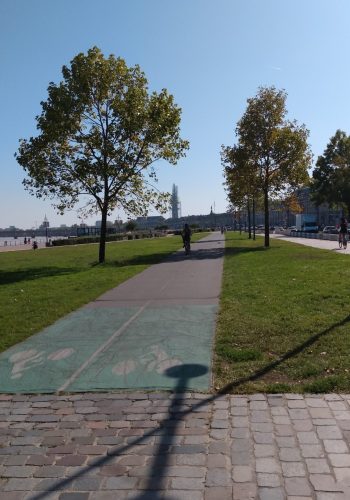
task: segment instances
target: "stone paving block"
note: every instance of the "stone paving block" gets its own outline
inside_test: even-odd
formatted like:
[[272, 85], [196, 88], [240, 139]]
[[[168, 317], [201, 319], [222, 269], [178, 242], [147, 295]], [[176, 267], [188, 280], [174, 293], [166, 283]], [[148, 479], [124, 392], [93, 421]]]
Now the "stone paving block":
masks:
[[257, 491], [257, 485], [254, 483], [235, 483], [233, 486], [233, 499], [236, 500], [254, 500], [256, 499]]
[[341, 440], [331, 440], [325, 439], [323, 442], [326, 452], [331, 453], [348, 453], [349, 451], [348, 447], [345, 441]]
[[281, 461], [293, 462], [300, 461], [301, 461], [301, 457], [300, 450], [297, 448], [280, 448], [279, 453], [279, 457]]
[[35, 490], [40, 480], [31, 478], [10, 478], [3, 488], [4, 493], [5, 492], [12, 491], [24, 491], [26, 492]]
[[306, 408], [306, 402], [303, 400], [290, 400], [286, 402], [288, 403], [287, 404], [288, 408], [294, 409], [299, 408]]
[[309, 408], [309, 411], [312, 418], [322, 419], [324, 418], [328, 419], [333, 417], [332, 413], [329, 408]]
[[171, 480], [171, 488], [175, 490], [200, 490], [203, 488], [204, 484], [204, 479], [200, 478], [183, 478], [179, 477]]
[[342, 453], [337, 454], [329, 453], [328, 457], [333, 467], [350, 467], [350, 454], [340, 454]]
[[216, 468], [227, 467], [228, 463], [228, 457], [222, 454], [209, 454], [207, 460], [207, 464], [208, 468]]
[[250, 437], [250, 430], [247, 428], [242, 427], [238, 428], [233, 428], [231, 431], [231, 437], [234, 438], [241, 439], [245, 439]]
[[307, 409], [299, 408], [294, 408], [296, 409], [290, 408], [288, 408], [288, 412], [291, 419], [294, 420], [300, 420], [309, 419], [310, 417], [310, 415]]
[[254, 444], [254, 456], [258, 458], [269, 457], [277, 455], [277, 451], [275, 447], [273, 445], [265, 444]]
[[31, 477], [36, 470], [36, 468], [32, 466], [5, 466], [1, 468], [1, 472], [0, 476], [4, 477], [5, 478], [26, 478]]
[[232, 500], [233, 495], [232, 488], [233, 487], [208, 487], [205, 489], [204, 496], [204, 500]]
[[233, 469], [233, 478], [234, 482], [243, 483], [248, 482], [252, 482], [254, 473], [253, 469], [251, 465], [246, 465], [248, 466], [234, 466]]
[[314, 430], [314, 426], [313, 422], [311, 418], [307, 419], [301, 420], [294, 420], [293, 423], [293, 427], [295, 431], [300, 432], [298, 431], [305, 432], [312, 431]]
[[327, 408], [328, 406], [327, 402], [323, 399], [315, 397], [311, 398], [306, 397], [305, 400], [306, 405], [312, 408]]
[[119, 477], [115, 477], [107, 478], [102, 484], [101, 489], [112, 490], [130, 490], [135, 488], [138, 480], [137, 477], [131, 477], [121, 476]]
[[327, 461], [325, 458], [307, 458], [306, 461], [307, 468], [309, 473], [316, 473], [314, 474], [321, 473], [329, 473], [331, 472]]
[[335, 426], [337, 425], [337, 421], [333, 418], [327, 418], [321, 419], [317, 418], [313, 418], [312, 420], [312, 424], [316, 426], [326, 426], [330, 425], [331, 426]]
[[275, 427], [276, 436], [294, 436], [295, 432], [292, 426], [293, 425], [286, 425], [276, 424]]
[[231, 486], [231, 479], [229, 471], [224, 468], [212, 468], [214, 469], [209, 469], [206, 476], [206, 485], [207, 487], [226, 486]]
[[301, 444], [300, 447], [302, 456], [305, 458], [322, 458], [326, 455], [325, 454], [321, 445], [313, 445]]
[[259, 496], [259, 500], [285, 500], [285, 498], [284, 489], [278, 487], [276, 488], [260, 488], [259, 486], [258, 492]]
[[27, 493], [21, 492], [7, 492], [5, 493], [0, 491], [0, 500], [22, 500], [25, 498], [26, 494]]
[[273, 444], [274, 442], [274, 434], [272, 433], [267, 433], [253, 432], [253, 436], [254, 440], [257, 444]]
[[326, 492], [328, 493], [322, 492], [318, 492], [316, 495], [316, 499], [319, 500], [348, 500], [345, 497], [343, 493], [332, 493]]
[[247, 451], [242, 451], [238, 452], [232, 453], [231, 457], [231, 461], [232, 465], [248, 465], [250, 464], [252, 459], [251, 452]]
[[309, 482], [307, 478], [301, 477], [294, 477], [290, 478], [285, 478], [285, 487], [287, 495], [302, 496], [311, 496], [312, 490]]
[[303, 444], [315, 444], [315, 445], [319, 443], [319, 440], [315, 432], [313, 431], [309, 431], [311, 432], [297, 432], [297, 437], [300, 443]]
[[350, 467], [343, 467], [345, 468], [339, 467], [335, 467], [334, 470], [334, 472], [336, 479], [337, 482], [346, 481], [347, 484], [350, 485]]
[[332, 492], [343, 491], [343, 490], [342, 486], [337, 483], [336, 482], [332, 475], [320, 474], [311, 474], [310, 477], [310, 481], [316, 491], [328, 492]]
[[273, 488], [281, 486], [281, 479], [279, 474], [269, 473], [257, 473], [257, 483], [259, 487], [266, 487]]
[[303, 463], [301, 462], [282, 462], [282, 468], [283, 476], [286, 477], [305, 477], [306, 475], [306, 471]]
[[269, 458], [257, 458], [256, 461], [256, 472], [267, 473], [280, 473], [281, 469], [281, 467], [277, 459], [268, 457]]
[[[104, 479], [100, 478], [91, 476], [84, 476], [76, 479], [70, 484], [69, 489], [79, 491], [90, 491], [94, 492], [99, 490], [103, 480]], [[115, 479], [117, 478], [112, 478]]]
[[58, 478], [63, 477], [66, 470], [66, 467], [57, 466], [51, 465], [53, 466], [47, 466], [37, 467], [37, 469], [34, 473], [33, 476], [35, 477], [48, 478]]
[[331, 440], [342, 439], [343, 437], [342, 433], [338, 427], [334, 426], [320, 426], [318, 427], [317, 428], [317, 433], [320, 439], [326, 439]]
[[282, 448], [286, 447], [290, 447], [292, 448], [297, 447], [297, 442], [295, 437], [293, 436], [276, 436], [276, 442], [278, 447]]

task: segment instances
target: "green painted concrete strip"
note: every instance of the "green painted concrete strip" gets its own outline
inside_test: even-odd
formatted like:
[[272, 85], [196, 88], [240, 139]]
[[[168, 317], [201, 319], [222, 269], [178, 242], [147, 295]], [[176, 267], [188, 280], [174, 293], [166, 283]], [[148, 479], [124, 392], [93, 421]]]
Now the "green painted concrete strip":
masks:
[[7, 393], [15, 392], [32, 393], [55, 392], [89, 356], [93, 354], [98, 348], [105, 341], [136, 312], [138, 308], [131, 307], [115, 309], [110, 308], [82, 309], [73, 313], [58, 321], [38, 334], [31, 337], [25, 341], [0, 354], [0, 392]]
[[182, 388], [187, 387], [191, 389], [206, 390], [210, 389], [211, 355], [217, 306], [211, 305], [197, 306], [177, 306], [158, 308], [147, 308], [128, 328], [127, 333], [120, 337], [106, 352], [101, 354], [91, 366], [83, 372], [79, 378], [68, 387], [68, 392], [75, 392], [91, 390], [126, 389], [174, 389], [178, 384], [178, 380], [167, 376], [166, 371], [169, 367], [185, 364], [199, 364], [206, 368], [204, 375], [194, 378], [189, 377], [182, 382]]
[[[60, 320], [40, 333], [6, 351], [0, 355], [0, 392], [35, 393], [55, 392], [64, 385], [67, 392], [125, 389], [172, 389], [179, 384], [177, 379], [167, 376], [166, 370], [171, 367], [186, 364], [199, 364], [205, 367], [204, 374], [195, 378], [188, 377], [180, 383], [192, 389], [208, 390], [210, 386], [210, 372], [211, 352], [217, 306], [211, 305], [178, 305], [176, 306], [145, 308], [125, 329], [121, 328], [140, 311], [139, 307], [118, 308], [106, 307], [81, 309]], [[108, 343], [111, 338], [120, 328], [121, 334]], [[106, 344], [106, 348], [93, 357], [96, 352]], [[80, 374], [80, 368], [86, 364]], [[70, 384], [65, 384], [73, 377]]]

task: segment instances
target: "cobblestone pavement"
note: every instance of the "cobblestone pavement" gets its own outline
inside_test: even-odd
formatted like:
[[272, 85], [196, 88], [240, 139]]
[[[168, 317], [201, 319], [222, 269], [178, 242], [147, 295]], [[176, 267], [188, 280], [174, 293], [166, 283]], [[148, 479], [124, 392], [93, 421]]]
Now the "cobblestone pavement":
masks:
[[91, 393], [62, 396], [22, 396], [0, 395], [0, 500], [34, 499], [85, 500], [134, 499], [203, 500], [249, 499], [272, 500], [344, 500], [350, 498], [350, 395], [288, 395], [213, 396], [195, 393], [172, 394], [166, 393]]

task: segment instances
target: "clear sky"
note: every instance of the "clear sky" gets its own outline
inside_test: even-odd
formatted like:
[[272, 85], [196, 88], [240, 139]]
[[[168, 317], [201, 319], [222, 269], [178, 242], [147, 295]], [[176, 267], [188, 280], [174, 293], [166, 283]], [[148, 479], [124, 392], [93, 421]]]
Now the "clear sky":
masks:
[[[25, 174], [14, 158], [19, 138], [28, 138], [36, 134], [35, 116], [41, 113], [40, 101], [47, 98], [47, 88], [50, 81], [57, 83], [62, 79], [61, 68], [69, 63], [76, 54], [97, 45], [106, 56], [112, 53], [125, 59], [128, 65], [139, 64], [147, 76], [151, 90], [168, 89], [182, 109], [182, 136], [190, 141], [191, 147], [186, 157], [175, 166], [161, 164], [158, 169], [159, 188], [170, 192], [173, 183], [177, 184], [182, 205], [182, 215], [208, 213], [215, 202], [216, 213], [227, 209], [220, 158], [220, 146], [235, 143], [234, 129], [246, 107], [246, 99], [255, 95], [259, 85], [273, 85], [288, 92], [287, 107], [290, 118], [305, 124], [310, 131], [310, 144], [315, 157], [322, 153], [329, 139], [339, 127], [350, 134], [350, 28], [350, 0], [58, 0], [0, 0], [0, 91], [1, 109], [0, 132], [0, 228], [12, 225], [29, 228], [41, 223], [46, 213], [51, 225], [78, 223], [76, 211], [67, 212], [62, 218], [56, 214], [49, 201], [38, 200], [27, 193], [21, 183]], [[85, 222], [94, 222], [98, 216]]]

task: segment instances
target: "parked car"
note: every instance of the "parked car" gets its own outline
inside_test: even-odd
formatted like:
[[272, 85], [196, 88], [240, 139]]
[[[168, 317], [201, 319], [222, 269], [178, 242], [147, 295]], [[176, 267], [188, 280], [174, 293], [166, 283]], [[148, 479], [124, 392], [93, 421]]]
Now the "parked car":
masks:
[[338, 229], [334, 226], [325, 226], [323, 230], [323, 233], [332, 234], [338, 234]]
[[288, 227], [288, 231], [289, 230], [292, 232], [297, 230], [296, 227], [297, 226], [292, 226]]

